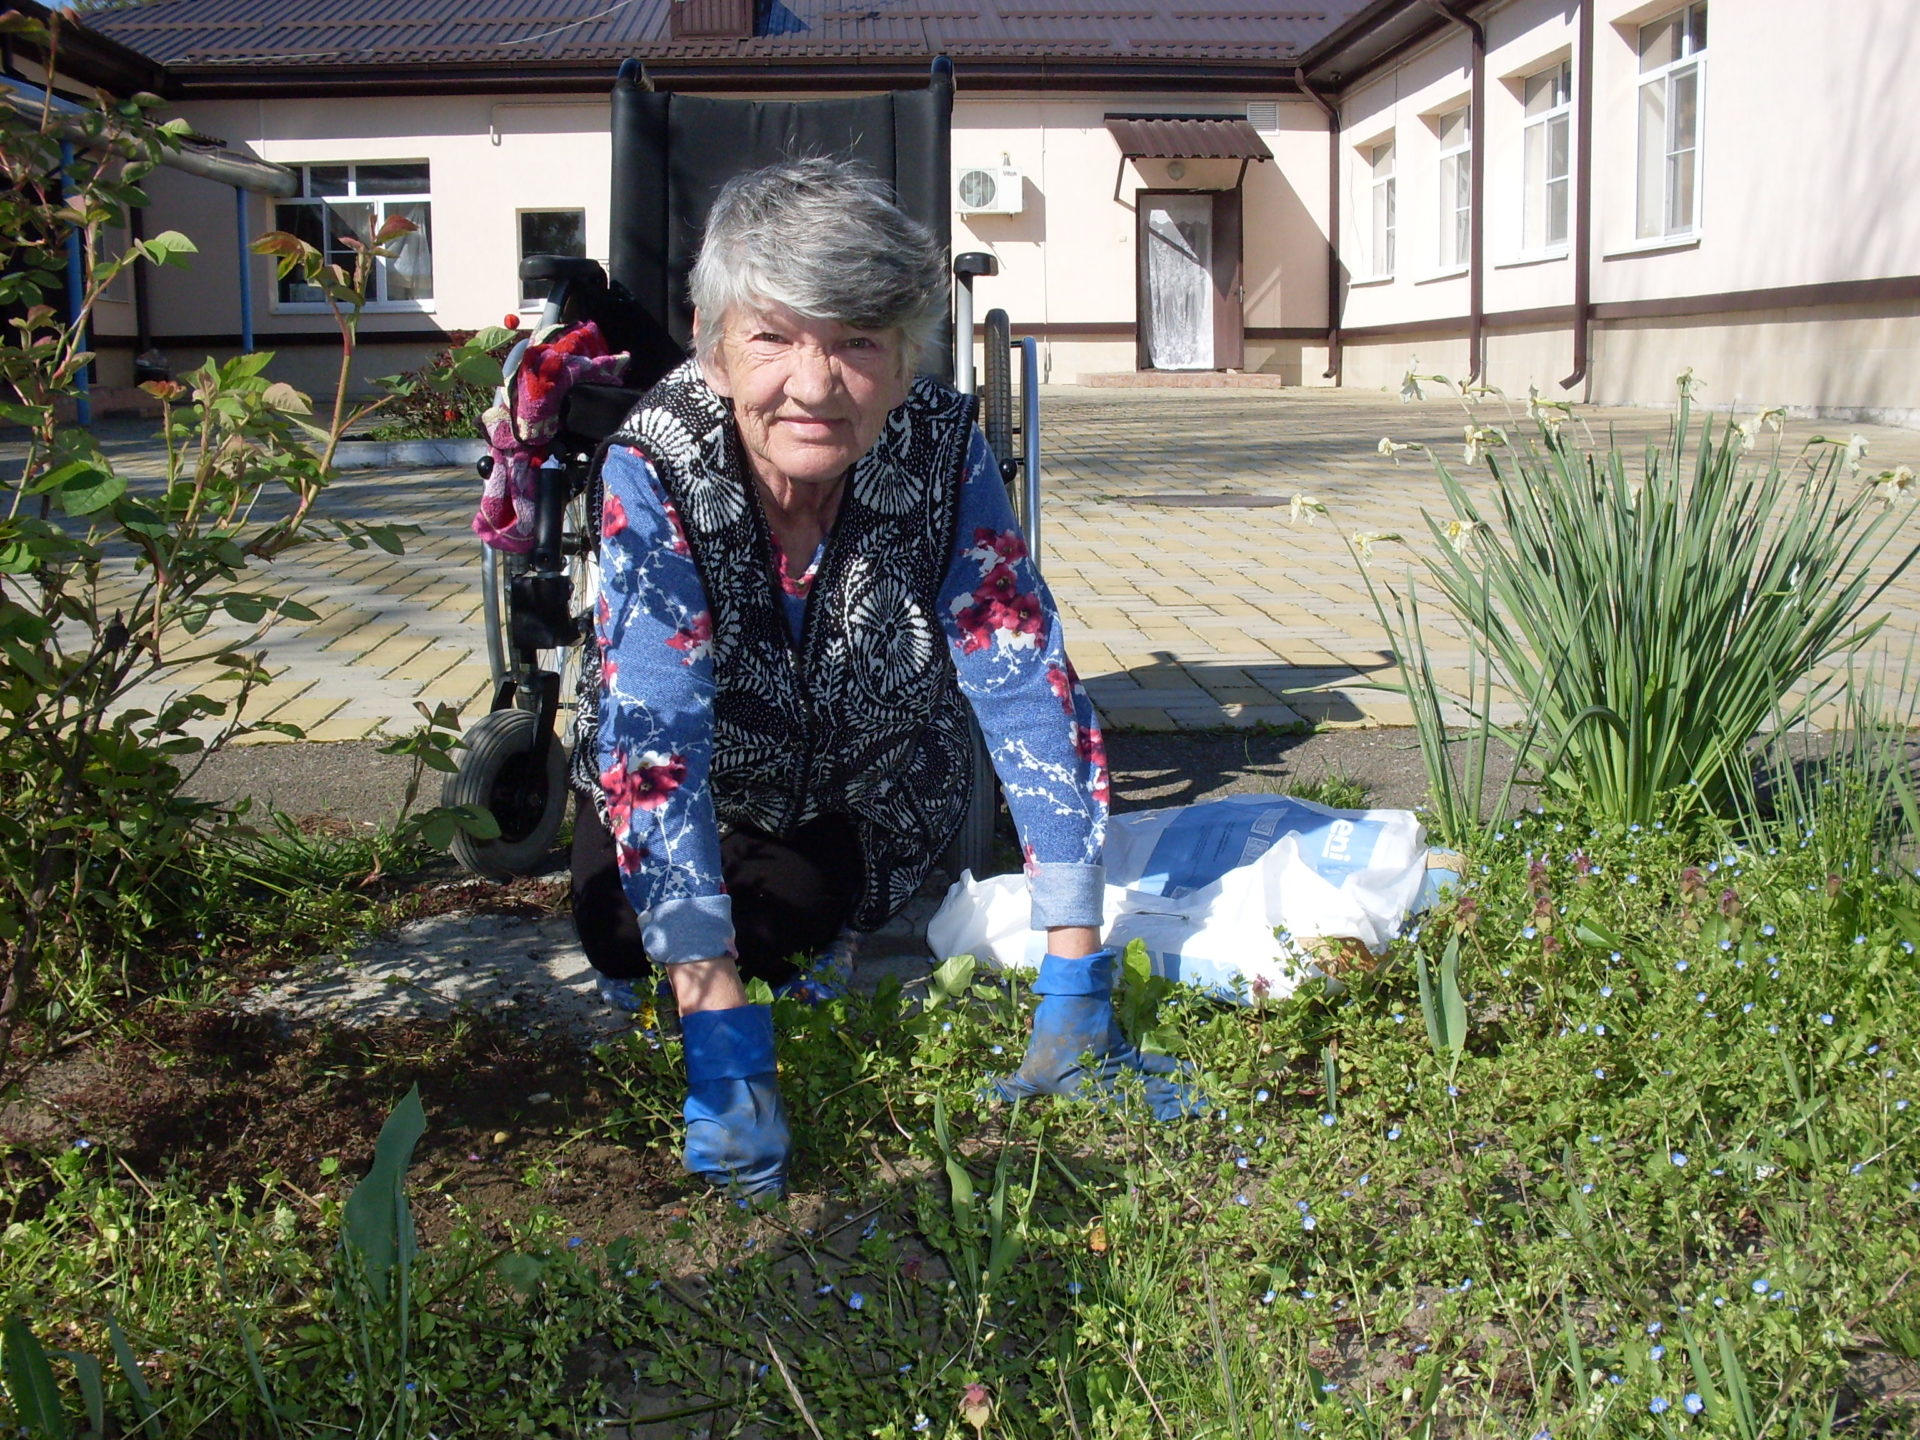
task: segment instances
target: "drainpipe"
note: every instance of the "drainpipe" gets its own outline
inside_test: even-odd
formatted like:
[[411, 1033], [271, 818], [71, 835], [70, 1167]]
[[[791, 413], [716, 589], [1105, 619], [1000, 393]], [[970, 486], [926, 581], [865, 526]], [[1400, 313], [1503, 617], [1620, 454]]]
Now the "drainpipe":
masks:
[[1341, 323], [1343, 300], [1339, 246], [1340, 224], [1340, 160], [1339, 123], [1337, 111], [1326, 99], [1309, 86], [1304, 69], [1297, 66], [1293, 73], [1297, 88], [1320, 109], [1327, 118], [1329, 181], [1327, 262], [1328, 365], [1322, 376], [1340, 384], [1342, 367]]
[[1470, 116], [1472, 149], [1470, 153], [1469, 364], [1468, 384], [1479, 378], [1482, 372], [1484, 312], [1484, 195], [1486, 142], [1485, 125], [1485, 30], [1480, 23], [1452, 9], [1444, 0], [1426, 0], [1427, 5], [1446, 19], [1468, 30], [1471, 49]]
[[[70, 227], [65, 238], [67, 319], [79, 332], [76, 338], [77, 349], [86, 350], [88, 339], [81, 319], [85, 292], [84, 259], [80, 231]], [[74, 373], [75, 392], [74, 396], [75, 420], [81, 428], [91, 428], [90, 366], [80, 366]], [[60, 144], [60, 179], [63, 191], [70, 182], [75, 161], [73, 144], [64, 140]]]
[[[134, 300], [136, 369], [140, 358], [152, 348], [150, 307], [150, 294], [147, 282], [147, 265], [135, 263], [132, 267]], [[127, 211], [129, 241], [136, 245], [146, 239], [145, 207], [130, 204]]]
[[1576, 113], [1576, 179], [1573, 248], [1573, 372], [1559, 382], [1563, 389], [1571, 389], [1585, 379], [1588, 373], [1591, 317], [1591, 255], [1594, 51], [1594, 0], [1580, 0]]
[[249, 191], [235, 187], [237, 267], [239, 282], [239, 305], [242, 353], [253, 353], [255, 349], [253, 318], [253, 304], [251, 292], [250, 239], [247, 208]]

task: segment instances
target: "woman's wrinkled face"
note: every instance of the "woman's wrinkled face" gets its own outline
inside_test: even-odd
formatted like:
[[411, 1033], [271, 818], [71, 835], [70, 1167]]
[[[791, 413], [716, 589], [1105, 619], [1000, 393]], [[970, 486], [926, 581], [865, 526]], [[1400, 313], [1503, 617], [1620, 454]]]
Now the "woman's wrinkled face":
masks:
[[743, 446], [762, 479], [776, 486], [783, 480], [805, 485], [830, 482], [842, 476], [876, 442], [890, 411], [906, 399], [909, 369], [898, 330], [861, 330], [840, 322], [806, 317], [776, 302], [732, 308], [724, 319], [718, 344], [703, 362], [703, 375], [715, 392], [732, 400]]

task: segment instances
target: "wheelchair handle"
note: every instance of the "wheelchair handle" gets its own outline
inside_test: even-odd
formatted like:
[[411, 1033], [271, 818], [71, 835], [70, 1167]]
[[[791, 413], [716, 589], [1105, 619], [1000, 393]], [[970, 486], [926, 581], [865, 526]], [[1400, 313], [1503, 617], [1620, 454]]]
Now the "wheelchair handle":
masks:
[[519, 279], [531, 280], [565, 281], [595, 289], [605, 289], [609, 283], [604, 268], [596, 261], [589, 258], [543, 254], [534, 254], [523, 258], [519, 266]]

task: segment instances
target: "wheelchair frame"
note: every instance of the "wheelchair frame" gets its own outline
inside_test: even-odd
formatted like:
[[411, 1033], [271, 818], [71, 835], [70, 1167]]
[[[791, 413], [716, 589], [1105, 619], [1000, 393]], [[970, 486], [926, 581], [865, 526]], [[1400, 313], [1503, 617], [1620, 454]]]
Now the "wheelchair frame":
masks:
[[[467, 870], [499, 880], [531, 872], [547, 860], [564, 816], [570, 724], [562, 724], [587, 657], [597, 586], [597, 521], [590, 511], [593, 464], [600, 442], [685, 344], [654, 333], [634, 351], [642, 382], [638, 387], [581, 386], [565, 398], [560, 431], [546, 464], [535, 473], [534, 544], [524, 557], [482, 545], [483, 626], [494, 692], [489, 713], [468, 729], [458, 769], [443, 786], [442, 804], [480, 806], [494, 814], [501, 835], [484, 840], [461, 832], [452, 853]], [[1006, 312], [996, 309], [986, 314], [981, 419], [1037, 567], [1040, 502], [1040, 447], [1037, 343], [1011, 340]], [[519, 266], [522, 280], [548, 280], [550, 288], [534, 337], [574, 321], [599, 318], [622, 287], [595, 262], [571, 257], [529, 256]], [[956, 867], [983, 874], [990, 870], [998, 797], [990, 760], [976, 728], [973, 796], [950, 858]], [[999, 271], [995, 257], [975, 252], [954, 257], [954, 343], [942, 366], [964, 393], [976, 393], [972, 349], [974, 280]], [[935, 103], [951, 106], [951, 63], [940, 56], [931, 77]], [[637, 90], [638, 67], [627, 61], [615, 91], [618, 127], [621, 89]], [[508, 387], [528, 342], [522, 341], [506, 361]], [[1018, 419], [1013, 406], [1012, 368], [1017, 354], [1020, 374]], [[711, 182], [714, 191], [738, 166]]]

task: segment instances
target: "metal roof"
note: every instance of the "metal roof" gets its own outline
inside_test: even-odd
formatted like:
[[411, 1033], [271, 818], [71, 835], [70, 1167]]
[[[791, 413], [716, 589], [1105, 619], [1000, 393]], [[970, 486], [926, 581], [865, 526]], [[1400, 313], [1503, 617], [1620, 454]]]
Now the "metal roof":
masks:
[[151, 0], [144, 5], [91, 13], [89, 26], [181, 73], [306, 70], [378, 66], [416, 73], [436, 67], [613, 63], [628, 57], [666, 61], [734, 60], [750, 64], [935, 55], [1016, 60], [1095, 58], [1111, 62], [1217, 61], [1268, 66], [1290, 63], [1365, 7], [1366, 0], [1327, 0], [1305, 7], [1287, 0], [1124, 0], [1113, 6], [1090, 0], [761, 0], [764, 34], [750, 39], [669, 39], [666, 0]]
[[1272, 152], [1248, 120], [1234, 116], [1108, 115], [1104, 123], [1126, 157], [1160, 159], [1206, 159], [1211, 158], [1272, 160]]

